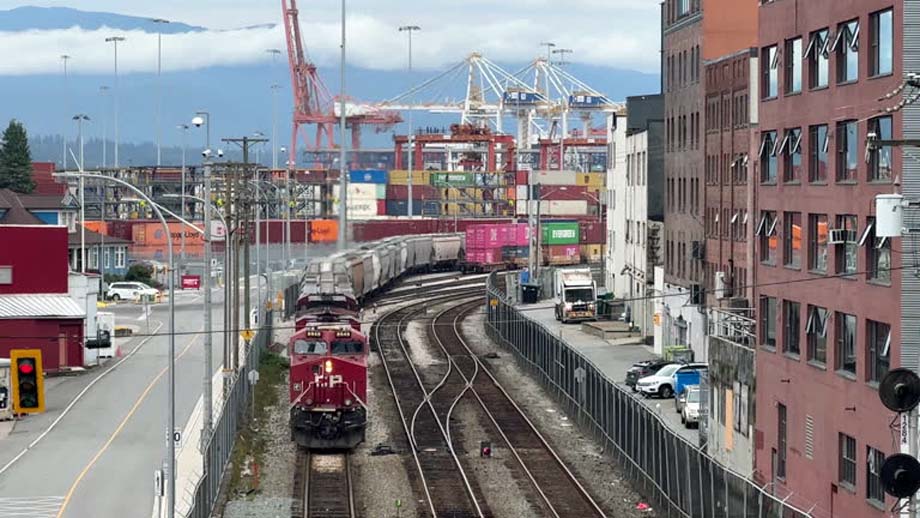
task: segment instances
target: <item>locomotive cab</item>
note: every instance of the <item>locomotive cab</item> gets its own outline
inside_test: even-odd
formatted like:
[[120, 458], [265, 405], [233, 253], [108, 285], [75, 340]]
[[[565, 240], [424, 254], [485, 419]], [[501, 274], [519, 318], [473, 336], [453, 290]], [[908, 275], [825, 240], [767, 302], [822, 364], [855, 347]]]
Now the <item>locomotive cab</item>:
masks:
[[289, 342], [291, 365], [290, 376], [291, 426], [292, 438], [298, 445], [310, 449], [350, 449], [363, 441], [367, 417], [366, 404], [366, 363], [368, 351], [366, 337], [346, 322], [311, 325], [296, 333]]

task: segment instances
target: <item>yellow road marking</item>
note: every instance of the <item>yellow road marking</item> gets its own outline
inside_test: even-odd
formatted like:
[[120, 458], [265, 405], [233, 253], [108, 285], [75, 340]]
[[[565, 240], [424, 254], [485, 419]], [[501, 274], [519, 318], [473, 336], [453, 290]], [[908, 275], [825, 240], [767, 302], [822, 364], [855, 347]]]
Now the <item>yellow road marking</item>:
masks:
[[[71, 499], [77, 488], [88, 473], [114, 441], [158, 382], [168, 371], [168, 367], [161, 370], [145, 389], [123, 419], [104, 444], [79, 474], [65, 496], [60, 508], [56, 516], [58, 518], [62, 517]], [[176, 360], [181, 359], [191, 348], [193, 344], [197, 341], [198, 337], [196, 335], [185, 347], [176, 358]]]

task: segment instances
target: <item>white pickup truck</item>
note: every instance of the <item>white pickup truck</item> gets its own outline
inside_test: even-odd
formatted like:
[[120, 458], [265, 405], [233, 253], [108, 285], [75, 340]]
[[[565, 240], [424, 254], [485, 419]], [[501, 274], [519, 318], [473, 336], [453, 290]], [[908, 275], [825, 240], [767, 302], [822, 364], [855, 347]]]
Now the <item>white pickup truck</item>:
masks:
[[596, 295], [596, 284], [593, 278], [590, 268], [568, 268], [555, 270], [555, 318], [563, 323], [574, 321], [596, 320], [597, 316]]

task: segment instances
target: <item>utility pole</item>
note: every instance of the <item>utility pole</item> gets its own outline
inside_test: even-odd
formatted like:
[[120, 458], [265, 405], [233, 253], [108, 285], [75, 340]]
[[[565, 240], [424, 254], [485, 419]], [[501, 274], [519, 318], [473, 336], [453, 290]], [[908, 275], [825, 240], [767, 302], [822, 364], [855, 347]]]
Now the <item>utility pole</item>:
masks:
[[[187, 136], [189, 125], [185, 124], [181, 124], [177, 127], [182, 131], [182, 144], [181, 167], [180, 187], [182, 196], [186, 196], [186, 160]], [[182, 227], [180, 238], [180, 272], [184, 275], [187, 270], [186, 266], [187, 262], [186, 258], [185, 239], [185, 229]], [[186, 199], [180, 198], [181, 207], [180, 214], [183, 219], [186, 219]], [[158, 146], [158, 166], [159, 164], [159, 144]], [[206, 179], [206, 184], [209, 183], [209, 179]], [[208, 242], [205, 246], [211, 246]], [[207, 219], [207, 215], [204, 217]]]
[[[107, 166], [107, 122], [108, 112], [107, 105], [102, 118], [102, 167], [104, 170]], [[102, 84], [99, 89], [103, 98], [107, 97], [110, 87]]]
[[[205, 279], [203, 283], [205, 290], [204, 298], [205, 310], [205, 372], [203, 378], [203, 405], [205, 412], [203, 420], [203, 437], [210, 437], [212, 426], [213, 401], [211, 377], [213, 369], [212, 337], [211, 272], [212, 247], [211, 224], [211, 168], [210, 159], [204, 163], [204, 238], [205, 242], [204, 261]], [[184, 187], [180, 200], [184, 211], [186, 200], [186, 195]], [[185, 170], [183, 166], [183, 180]], [[188, 125], [184, 125], [187, 130]]]
[[[162, 82], [161, 78], [162, 64], [162, 33], [161, 26], [171, 23], [168, 20], [157, 18], [151, 20], [157, 27], [157, 48], [158, 52], [157, 59], [157, 70], [156, 119], [155, 123], [156, 129], [157, 166], [161, 166], [161, 114]], [[183, 256], [182, 268], [184, 269], [185, 261]], [[184, 240], [184, 230], [183, 232], [183, 242]]]
[[346, 61], [346, 0], [341, 0], [341, 57], [340, 100], [340, 174], [339, 183], [340, 191], [338, 241], [338, 251], [346, 250], [347, 228], [347, 180], [348, 172], [346, 161], [346, 101], [345, 97], [346, 87], [346, 75], [345, 71]]
[[[408, 115], [408, 144], [409, 154], [408, 158], [407, 189], [408, 194], [407, 199], [407, 215], [410, 220], [413, 216], [414, 212], [413, 203], [413, 170], [414, 148], [413, 110], [410, 109]], [[409, 79], [411, 83], [412, 63], [412, 36], [413, 32], [422, 30], [419, 26], [409, 25], [405, 25], [398, 28], [399, 32], [407, 32], [408, 36], [408, 69]], [[413, 98], [410, 102], [414, 102]]]

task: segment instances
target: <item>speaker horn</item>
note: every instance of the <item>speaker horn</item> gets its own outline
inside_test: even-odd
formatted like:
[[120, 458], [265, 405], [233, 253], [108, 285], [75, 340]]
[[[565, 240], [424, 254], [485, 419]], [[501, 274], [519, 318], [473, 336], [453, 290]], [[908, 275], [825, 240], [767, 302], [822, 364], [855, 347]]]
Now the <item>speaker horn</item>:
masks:
[[888, 372], [882, 380], [879, 386], [879, 397], [884, 406], [893, 411], [901, 413], [913, 410], [920, 402], [920, 377], [910, 369], [898, 368]]

